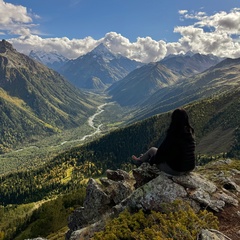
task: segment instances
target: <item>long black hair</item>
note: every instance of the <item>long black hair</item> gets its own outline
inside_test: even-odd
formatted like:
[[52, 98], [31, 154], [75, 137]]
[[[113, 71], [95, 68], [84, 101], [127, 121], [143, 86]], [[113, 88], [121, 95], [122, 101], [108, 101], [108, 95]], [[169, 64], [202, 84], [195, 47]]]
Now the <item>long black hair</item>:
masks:
[[176, 134], [176, 135], [186, 133], [191, 133], [192, 137], [194, 134], [194, 130], [190, 124], [189, 122], [189, 118], [187, 113], [183, 108], [179, 108], [175, 110], [174, 110], [171, 116], [171, 122], [169, 127], [167, 131], [167, 133]]

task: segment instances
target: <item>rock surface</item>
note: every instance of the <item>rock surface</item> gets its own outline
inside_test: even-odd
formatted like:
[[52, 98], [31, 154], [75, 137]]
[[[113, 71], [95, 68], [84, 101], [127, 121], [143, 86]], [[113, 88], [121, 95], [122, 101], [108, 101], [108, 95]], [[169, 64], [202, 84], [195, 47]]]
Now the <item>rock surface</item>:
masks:
[[[160, 207], [162, 203], [167, 203], [172, 202], [177, 199], [181, 199], [187, 202], [197, 211], [204, 207], [217, 213], [223, 210], [227, 206], [231, 206], [238, 207], [238, 196], [240, 193], [238, 185], [230, 179], [223, 181], [231, 190], [224, 188], [218, 186], [201, 175], [195, 172], [181, 176], [170, 176], [161, 172], [154, 166], [144, 163], [138, 168], [133, 170], [132, 175], [120, 170], [115, 171], [107, 170], [107, 178], [100, 179], [101, 184], [92, 179], [88, 182], [86, 198], [84, 202], [84, 207], [75, 210], [73, 214], [69, 217], [69, 231], [66, 236], [66, 239], [74, 240], [81, 239], [89, 239], [96, 231], [100, 231], [104, 225], [104, 219], [110, 216], [116, 216], [125, 209], [140, 209], [161, 211]], [[230, 239], [218, 237], [216, 233], [207, 230], [202, 232], [202, 239]], [[215, 238], [211, 238], [211, 234], [216, 234]], [[209, 238], [204, 237], [207, 231]]]
[[210, 229], [209, 230], [207, 229], [202, 229], [202, 230], [199, 234], [197, 240], [231, 240], [230, 238], [218, 231]]

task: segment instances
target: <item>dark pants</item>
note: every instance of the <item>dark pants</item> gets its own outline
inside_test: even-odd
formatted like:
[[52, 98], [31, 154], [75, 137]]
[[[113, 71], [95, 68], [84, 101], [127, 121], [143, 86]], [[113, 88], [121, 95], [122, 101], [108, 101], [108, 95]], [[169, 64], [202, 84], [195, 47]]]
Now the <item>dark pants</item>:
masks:
[[[190, 172], [179, 172], [174, 170], [165, 162], [161, 163], [156, 166], [161, 170], [159, 171], [165, 172], [165, 173], [170, 175], [177, 176], [183, 175], [188, 173]], [[149, 150], [140, 156], [140, 160], [143, 162], [149, 162], [149, 161], [152, 157], [156, 155], [158, 149], [155, 147], [151, 147]]]

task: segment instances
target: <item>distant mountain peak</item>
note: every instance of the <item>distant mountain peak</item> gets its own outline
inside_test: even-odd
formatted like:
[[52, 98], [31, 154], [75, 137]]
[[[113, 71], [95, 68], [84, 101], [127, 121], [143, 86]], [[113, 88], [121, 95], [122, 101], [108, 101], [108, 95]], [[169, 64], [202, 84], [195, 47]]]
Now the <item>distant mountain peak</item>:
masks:
[[100, 44], [89, 53], [95, 55], [95, 57], [99, 57], [99, 56], [106, 62], [108, 62], [112, 60], [118, 56], [116, 55], [110, 51], [110, 49], [104, 44], [102, 43]]
[[46, 63], [63, 62], [68, 60], [67, 58], [60, 54], [56, 51], [49, 52], [41, 51], [37, 51], [31, 50], [30, 54], [28, 55], [31, 57], [37, 60], [40, 60], [41, 62], [46, 64]]
[[109, 49], [104, 43], [102, 43], [100, 44], [91, 51], [92, 53], [102, 55], [108, 53], [106, 54], [110, 53], [113, 54]]
[[66, 63], [69, 59], [68, 59], [56, 51], [48, 52], [43, 51], [39, 51], [31, 50], [29, 54], [29, 57], [51, 68], [55, 70], [57, 70]]
[[172, 71], [185, 77], [194, 75], [195, 74], [202, 72], [220, 62], [221, 60], [220, 58], [213, 55], [205, 55], [198, 53], [187, 52], [186, 54], [172, 55], [170, 55], [158, 62], [164, 65], [168, 68], [172, 70]]
[[123, 78], [132, 71], [144, 64], [127, 58], [119, 54], [112, 53], [109, 49], [105, 44], [101, 43], [90, 52], [66, 63], [59, 71], [63, 76], [71, 82], [77, 87], [87, 89], [99, 89], [99, 85], [103, 88], [107, 87], [113, 83]]

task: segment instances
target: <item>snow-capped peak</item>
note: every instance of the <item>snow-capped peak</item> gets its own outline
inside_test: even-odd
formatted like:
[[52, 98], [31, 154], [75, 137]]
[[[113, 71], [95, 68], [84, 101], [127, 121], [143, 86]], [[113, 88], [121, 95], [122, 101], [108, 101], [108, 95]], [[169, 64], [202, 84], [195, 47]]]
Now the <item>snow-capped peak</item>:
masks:
[[28, 56], [35, 60], [55, 70], [57, 70], [66, 63], [69, 59], [60, 54], [55, 51], [51, 52], [38, 51], [34, 51], [32, 50]]
[[55, 63], [56, 62], [64, 62], [68, 61], [68, 59], [62, 55], [56, 52], [57, 51], [50, 52], [38, 51], [34, 51], [32, 50], [29, 55], [29, 57], [30, 57], [46, 65]]
[[95, 55], [93, 56], [95, 57], [100, 56], [107, 62], [115, 58], [116, 58], [115, 54], [110, 51], [102, 42], [100, 45], [99, 45], [91, 51], [91, 54]]

